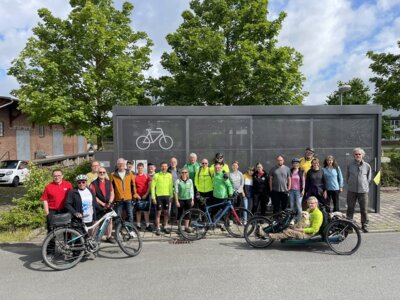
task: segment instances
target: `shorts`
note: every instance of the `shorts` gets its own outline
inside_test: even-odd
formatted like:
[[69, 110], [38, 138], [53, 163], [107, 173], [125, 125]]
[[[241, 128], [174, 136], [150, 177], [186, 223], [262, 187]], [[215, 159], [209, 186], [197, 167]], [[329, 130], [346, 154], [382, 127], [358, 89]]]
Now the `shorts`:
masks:
[[163, 209], [164, 210], [168, 210], [169, 208], [170, 201], [170, 197], [168, 196], [157, 196], [156, 199], [157, 204], [156, 205], [156, 210], [159, 211]]

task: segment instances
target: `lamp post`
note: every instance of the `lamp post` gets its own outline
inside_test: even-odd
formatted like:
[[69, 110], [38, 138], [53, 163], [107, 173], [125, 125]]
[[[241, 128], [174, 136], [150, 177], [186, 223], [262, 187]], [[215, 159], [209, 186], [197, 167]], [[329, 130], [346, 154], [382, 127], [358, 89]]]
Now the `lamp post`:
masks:
[[341, 85], [340, 87], [339, 85], [340, 100], [340, 104], [342, 107], [343, 103], [343, 93], [351, 90], [351, 86], [349, 85]]

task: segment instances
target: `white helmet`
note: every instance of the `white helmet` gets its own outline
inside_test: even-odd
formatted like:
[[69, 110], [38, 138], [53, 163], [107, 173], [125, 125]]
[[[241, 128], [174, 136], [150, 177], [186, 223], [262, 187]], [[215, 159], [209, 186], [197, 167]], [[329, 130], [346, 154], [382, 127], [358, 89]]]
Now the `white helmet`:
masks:
[[78, 181], [87, 181], [87, 176], [85, 174], [82, 174], [78, 175], [75, 179], [76, 183]]

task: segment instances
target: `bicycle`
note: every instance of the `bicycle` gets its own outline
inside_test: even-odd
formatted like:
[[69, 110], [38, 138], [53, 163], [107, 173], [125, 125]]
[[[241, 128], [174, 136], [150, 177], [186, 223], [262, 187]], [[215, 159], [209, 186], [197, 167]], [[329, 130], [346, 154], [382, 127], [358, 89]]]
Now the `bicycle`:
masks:
[[[242, 207], [238, 207], [234, 208], [232, 204], [232, 199], [229, 199], [224, 202], [208, 206], [205, 203], [205, 211], [196, 208], [192, 208], [186, 211], [181, 217], [179, 221], [178, 228], [179, 232], [182, 236], [184, 238], [191, 241], [202, 239], [206, 234], [208, 230], [216, 228], [219, 221], [224, 217], [224, 224], [225, 228], [232, 237], [240, 238], [244, 236], [244, 228], [248, 219], [252, 216], [252, 212]], [[210, 209], [219, 206], [223, 207], [222, 211], [217, 213], [213, 222], [209, 211]], [[186, 230], [184, 223], [185, 220], [189, 220], [188, 230]], [[199, 202], [206, 203], [207, 198], [203, 198]]]
[[[44, 263], [51, 268], [55, 270], [64, 270], [69, 269], [77, 265], [85, 255], [92, 253], [96, 254], [99, 249], [102, 237], [109, 223], [116, 219], [118, 223], [115, 230], [115, 237], [119, 247], [125, 254], [131, 257], [137, 256], [141, 252], [142, 246], [142, 240], [136, 227], [129, 223], [123, 221], [112, 208], [106, 214], [91, 226], [87, 227], [84, 223], [76, 224], [71, 223], [71, 216], [68, 212], [67, 214], [55, 215], [54, 228], [45, 238], [42, 245], [42, 255]], [[92, 237], [89, 233], [90, 230], [96, 230]]]
[[[156, 130], [146, 129], [147, 133], [146, 135], [139, 136], [136, 140], [136, 146], [141, 150], [147, 150], [150, 146], [150, 145], [154, 143], [155, 143], [158, 139], [160, 148], [164, 150], [169, 150], [173, 145], [173, 139], [169, 136], [164, 134], [163, 129], [161, 128], [156, 128]], [[157, 135], [154, 138], [153, 135]]]

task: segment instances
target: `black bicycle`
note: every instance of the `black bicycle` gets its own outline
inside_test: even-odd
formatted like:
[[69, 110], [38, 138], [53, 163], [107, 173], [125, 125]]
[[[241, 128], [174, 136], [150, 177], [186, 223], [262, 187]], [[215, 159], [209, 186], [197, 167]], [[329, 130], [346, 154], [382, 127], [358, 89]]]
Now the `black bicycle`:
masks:
[[[326, 226], [321, 227], [319, 234], [307, 239], [287, 239], [281, 240], [282, 243], [289, 244], [302, 244], [319, 243], [323, 242], [327, 243], [331, 250], [340, 255], [351, 255], [357, 251], [361, 244], [361, 235], [360, 230], [353, 220], [336, 217], [330, 217], [329, 214], [324, 214], [324, 218], [326, 218]], [[247, 224], [244, 230], [244, 236], [247, 243], [254, 248], [263, 248], [267, 247], [273, 243], [273, 240], [269, 238], [269, 233], [277, 233], [282, 231], [289, 227], [296, 214], [293, 210], [288, 209], [274, 215], [270, 218], [262, 216], [256, 216], [248, 220]]]

